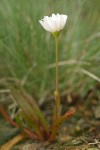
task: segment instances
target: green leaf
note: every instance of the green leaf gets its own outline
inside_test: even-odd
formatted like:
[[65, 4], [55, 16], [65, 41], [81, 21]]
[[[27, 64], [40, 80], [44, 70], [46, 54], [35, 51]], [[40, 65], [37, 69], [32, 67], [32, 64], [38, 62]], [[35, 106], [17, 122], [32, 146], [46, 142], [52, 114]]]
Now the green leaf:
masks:
[[33, 112], [32, 106], [31, 106], [29, 101], [22, 95], [21, 90], [15, 89], [17, 88], [12, 88], [11, 91], [13, 95], [13, 96], [18, 104], [19, 106], [24, 112], [28, 117], [30, 119], [36, 122], [38, 122], [38, 118], [35, 112], [35, 109]]
[[45, 129], [47, 133], [48, 131], [48, 124], [45, 119], [35, 100], [33, 100], [35, 99], [31, 97], [24, 89], [20, 88], [21, 89], [12, 88], [11, 91], [15, 99], [19, 106], [23, 111], [27, 117], [28, 118], [34, 122], [36, 122], [38, 125], [38, 123], [41, 124]]
[[34, 131], [41, 139], [43, 139], [43, 136], [41, 132], [39, 124], [37, 124], [37, 123], [32, 121], [27, 117], [23, 111], [21, 111], [20, 114], [22, 116], [19, 116], [23, 118], [22, 119], [25, 123], [28, 129], [30, 129], [31, 131], [35, 130]]

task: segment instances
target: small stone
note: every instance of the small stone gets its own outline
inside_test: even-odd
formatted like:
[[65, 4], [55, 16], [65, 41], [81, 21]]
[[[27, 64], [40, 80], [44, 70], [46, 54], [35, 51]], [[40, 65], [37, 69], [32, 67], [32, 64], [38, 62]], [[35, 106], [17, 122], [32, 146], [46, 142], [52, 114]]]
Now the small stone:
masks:
[[65, 142], [71, 139], [73, 137], [69, 136], [64, 136], [60, 138], [60, 141], [64, 143]]

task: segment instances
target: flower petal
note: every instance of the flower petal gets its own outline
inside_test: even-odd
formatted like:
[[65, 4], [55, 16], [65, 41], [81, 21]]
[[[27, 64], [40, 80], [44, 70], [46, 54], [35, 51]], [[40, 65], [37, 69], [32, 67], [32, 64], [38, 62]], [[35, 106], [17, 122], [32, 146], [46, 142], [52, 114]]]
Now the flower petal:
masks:
[[44, 29], [50, 32], [51, 32], [51, 31], [50, 27], [45, 24], [44, 21], [40, 20], [39, 23], [42, 25]]

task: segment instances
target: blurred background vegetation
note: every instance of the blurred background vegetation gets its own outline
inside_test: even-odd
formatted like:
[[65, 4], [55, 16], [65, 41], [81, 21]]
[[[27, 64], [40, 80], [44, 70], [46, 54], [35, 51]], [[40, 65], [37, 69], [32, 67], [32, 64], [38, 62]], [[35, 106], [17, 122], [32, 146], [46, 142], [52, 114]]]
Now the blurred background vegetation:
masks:
[[55, 89], [55, 44], [52, 35], [44, 30], [39, 23], [39, 20], [46, 15], [50, 15], [53, 13], [68, 14], [68, 20], [66, 25], [59, 38], [59, 87], [61, 92], [73, 93], [77, 93], [83, 96], [87, 93], [86, 92], [95, 87], [100, 81], [100, 32], [100, 0], [41, 0], [43, 1], [37, 0], [0, 0], [0, 84], [2, 84], [1, 88], [6, 85], [7, 85], [9, 89], [9, 82], [15, 81], [19, 80], [22, 85], [29, 93], [34, 94], [41, 103], [47, 95]]

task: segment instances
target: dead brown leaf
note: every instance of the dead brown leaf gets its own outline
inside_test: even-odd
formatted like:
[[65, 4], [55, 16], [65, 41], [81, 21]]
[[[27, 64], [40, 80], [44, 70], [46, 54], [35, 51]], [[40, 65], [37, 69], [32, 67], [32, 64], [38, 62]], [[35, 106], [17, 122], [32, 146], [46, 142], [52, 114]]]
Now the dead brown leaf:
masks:
[[11, 150], [12, 146], [13, 146], [23, 139], [27, 137], [21, 134], [20, 134], [18, 135], [3, 145], [2, 146], [0, 150]]

